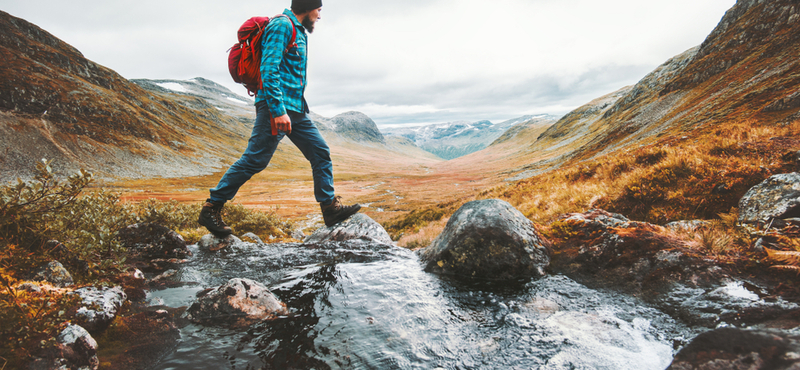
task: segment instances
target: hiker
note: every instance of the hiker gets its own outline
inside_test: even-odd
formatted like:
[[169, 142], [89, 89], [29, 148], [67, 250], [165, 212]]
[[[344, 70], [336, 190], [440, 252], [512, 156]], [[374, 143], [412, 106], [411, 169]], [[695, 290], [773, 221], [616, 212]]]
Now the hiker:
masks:
[[[325, 225], [330, 227], [346, 219], [360, 210], [360, 205], [343, 205], [334, 193], [332, 166], [329, 147], [308, 115], [309, 111], [304, 95], [306, 84], [307, 46], [307, 33], [312, 33], [316, 22], [321, 18], [322, 0], [292, 0], [291, 9], [286, 9], [282, 16], [275, 17], [268, 23], [262, 41], [261, 74], [263, 85], [255, 97], [256, 116], [254, 127], [245, 152], [225, 173], [216, 187], [210, 190], [210, 196], [203, 206], [198, 222], [216, 235], [223, 236], [231, 234], [233, 230], [222, 220], [221, 213], [226, 201], [233, 199], [240, 187], [254, 175], [267, 167], [281, 139], [286, 136], [297, 146], [311, 165], [314, 183], [314, 195], [320, 206]], [[278, 135], [273, 134], [270, 120], [273, 116]], [[294, 34], [295, 43], [290, 43]]]

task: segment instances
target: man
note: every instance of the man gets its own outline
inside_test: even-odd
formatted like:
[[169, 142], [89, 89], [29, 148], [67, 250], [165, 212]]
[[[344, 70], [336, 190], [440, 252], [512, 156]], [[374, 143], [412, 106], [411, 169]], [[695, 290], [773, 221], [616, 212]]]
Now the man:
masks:
[[[334, 195], [332, 167], [329, 148], [314, 124], [307, 116], [309, 112], [304, 96], [306, 83], [307, 47], [307, 32], [312, 33], [316, 23], [321, 17], [322, 0], [292, 0], [291, 9], [286, 9], [282, 15], [271, 20], [262, 39], [262, 53], [261, 70], [263, 86], [256, 96], [255, 103], [257, 114], [253, 130], [246, 149], [241, 158], [228, 169], [215, 188], [210, 189], [210, 197], [203, 206], [198, 222], [214, 234], [222, 236], [232, 234], [232, 229], [222, 220], [221, 213], [226, 201], [233, 199], [239, 188], [254, 175], [267, 167], [281, 139], [286, 135], [297, 146], [311, 165], [314, 183], [314, 195], [320, 206], [326, 226], [332, 226], [346, 219], [360, 210], [359, 204], [348, 206], [341, 204], [340, 198]], [[278, 131], [277, 135], [272, 134], [271, 122], [273, 118]], [[290, 43], [294, 33], [296, 42]]]

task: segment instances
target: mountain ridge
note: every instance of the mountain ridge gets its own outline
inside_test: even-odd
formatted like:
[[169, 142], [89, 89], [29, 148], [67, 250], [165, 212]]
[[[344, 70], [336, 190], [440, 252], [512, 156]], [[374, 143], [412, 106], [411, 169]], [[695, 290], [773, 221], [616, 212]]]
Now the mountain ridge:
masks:
[[536, 160], [508, 171], [511, 180], [521, 180], [570, 164], [578, 163], [646, 144], [671, 136], [683, 136], [696, 130], [733, 120], [750, 120], [777, 123], [788, 123], [800, 118], [800, 92], [800, 66], [795, 55], [800, 55], [800, 7], [790, 0], [771, 1], [739, 0], [722, 18], [719, 24], [701, 44], [670, 59], [635, 84], [599, 98], [570, 112], [539, 136], [535, 142], [525, 145], [524, 153], [537, 153]]
[[[201, 176], [223, 170], [241, 154], [249, 136], [255, 115], [252, 99], [236, 94], [214, 82], [200, 77], [184, 81], [167, 79], [153, 80], [143, 79], [127, 80], [112, 70], [86, 59], [80, 51], [35, 25], [0, 10], [0, 54], [4, 61], [0, 68], [0, 142], [5, 149], [0, 155], [0, 179], [29, 178], [34, 174], [35, 163], [46, 157], [62, 172], [73, 172], [83, 168], [104, 179]], [[377, 149], [429, 159], [430, 155], [412, 147], [406, 142], [384, 139], [373, 121], [364, 115], [350, 112], [329, 119], [314, 115], [326, 139], [351, 145], [377, 145]], [[286, 161], [275, 161], [274, 166], [299, 162], [303, 155], [291, 145], [282, 144], [278, 150], [289, 153]]]
[[481, 150], [489, 146], [515, 125], [526, 122], [536, 118], [554, 121], [556, 117], [551, 115], [525, 115], [495, 124], [487, 120], [473, 122], [465, 121], [459, 121], [410, 127], [390, 128], [385, 128], [381, 131], [390, 136], [401, 136], [413, 141], [419, 147], [447, 160], [458, 158]]

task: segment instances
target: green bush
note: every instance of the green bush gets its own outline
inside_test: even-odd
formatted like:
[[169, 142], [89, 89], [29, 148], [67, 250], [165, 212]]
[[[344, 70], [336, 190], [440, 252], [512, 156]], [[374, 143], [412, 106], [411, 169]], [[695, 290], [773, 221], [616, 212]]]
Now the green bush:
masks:
[[74, 207], [80, 193], [92, 180], [92, 174], [82, 171], [61, 182], [56, 179], [48, 162], [44, 161], [37, 164], [35, 178], [29, 183], [18, 179], [16, 183], [0, 187], [0, 244], [5, 245], [14, 245], [19, 248], [5, 248], [0, 260], [0, 267], [13, 267], [17, 270], [31, 269], [47, 259], [47, 251], [42, 250], [46, 242], [51, 239], [65, 240], [64, 230], [70, 230], [79, 224], [85, 212]]
[[174, 230], [192, 229], [198, 227], [197, 220], [201, 208], [201, 204], [184, 204], [174, 200], [164, 201], [153, 199], [147, 199], [132, 205], [132, 212], [135, 214], [137, 222], [155, 223]]
[[[273, 212], [267, 213], [261, 212], [246, 208], [243, 205], [235, 203], [228, 203], [224, 209], [225, 215], [225, 220], [234, 230], [239, 235], [246, 233], [251, 232], [259, 236], [262, 240], [266, 240], [270, 236], [284, 237], [291, 233], [292, 225], [281, 220], [278, 215]], [[198, 213], [194, 213], [195, 221]]]

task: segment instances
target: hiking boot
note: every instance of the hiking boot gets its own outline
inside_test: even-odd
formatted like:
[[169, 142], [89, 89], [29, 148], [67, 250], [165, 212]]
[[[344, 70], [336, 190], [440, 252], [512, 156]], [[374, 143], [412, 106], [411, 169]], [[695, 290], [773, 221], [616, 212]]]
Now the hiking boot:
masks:
[[321, 204], [321, 209], [326, 227], [330, 227], [339, 223], [345, 220], [360, 210], [361, 206], [357, 204], [349, 206], [342, 205], [340, 201], [341, 197], [337, 196], [330, 205], [325, 206]]
[[222, 219], [222, 210], [224, 206], [225, 202], [216, 202], [208, 201], [204, 204], [199, 216], [198, 223], [208, 229], [212, 233], [218, 236], [226, 236], [232, 234], [232, 230]]

